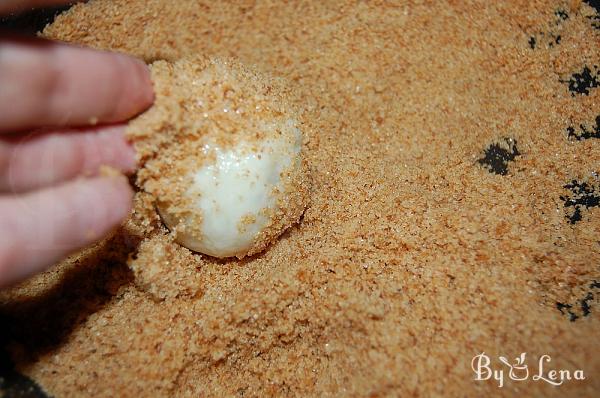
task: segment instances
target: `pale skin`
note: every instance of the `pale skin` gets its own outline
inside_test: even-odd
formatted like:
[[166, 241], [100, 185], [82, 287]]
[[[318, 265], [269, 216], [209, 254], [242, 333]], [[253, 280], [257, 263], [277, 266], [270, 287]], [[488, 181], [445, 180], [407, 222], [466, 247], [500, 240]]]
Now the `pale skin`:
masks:
[[[32, 38], [17, 37], [0, 34], [0, 288], [9, 286], [46, 269], [71, 253], [104, 237], [116, 228], [130, 212], [133, 192], [126, 178], [100, 176], [99, 171], [104, 164], [127, 174], [135, 169], [135, 152], [124, 136], [124, 123], [150, 106], [154, 99], [148, 68], [142, 61], [120, 54], [96, 51]], [[33, 6], [54, 5], [68, 2], [57, 0], [0, 0], [0, 15]]]

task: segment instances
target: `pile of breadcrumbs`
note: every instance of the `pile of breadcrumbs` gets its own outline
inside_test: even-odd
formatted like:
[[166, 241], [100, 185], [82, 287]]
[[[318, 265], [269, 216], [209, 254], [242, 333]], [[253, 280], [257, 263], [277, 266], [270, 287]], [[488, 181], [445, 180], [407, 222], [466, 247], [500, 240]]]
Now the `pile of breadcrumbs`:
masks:
[[[112, 238], [77, 255], [22, 286], [0, 293], [0, 312], [8, 319], [3, 337], [19, 370], [39, 383], [51, 396], [363, 396], [599, 396], [600, 386], [600, 12], [595, 1], [321, 1], [96, 0], [74, 6], [43, 31], [44, 37], [129, 53], [155, 64], [200, 56], [218, 60], [231, 58], [278, 82], [302, 124], [305, 160], [310, 173], [309, 204], [299, 222], [259, 254], [242, 259], [218, 260], [189, 251], [175, 243], [156, 212], [154, 196], [138, 184], [133, 215]], [[558, 388], [543, 380], [534, 380], [542, 355], [551, 356], [541, 371], [582, 369], [586, 380], [565, 380]], [[472, 359], [483, 351], [491, 360], [490, 369], [504, 370], [504, 382], [475, 380]], [[530, 378], [512, 381], [500, 355], [512, 362], [525, 351]], [[182, 127], [175, 117], [171, 129]], [[170, 139], [157, 133], [156, 142]]]

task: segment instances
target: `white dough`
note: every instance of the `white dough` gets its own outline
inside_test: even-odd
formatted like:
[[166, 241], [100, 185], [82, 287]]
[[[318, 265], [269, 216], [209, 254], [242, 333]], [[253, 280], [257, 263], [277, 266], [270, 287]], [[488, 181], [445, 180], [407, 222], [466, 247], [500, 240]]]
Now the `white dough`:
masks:
[[[300, 167], [301, 133], [293, 120], [289, 120], [285, 126], [265, 126], [266, 138], [260, 141], [247, 142], [242, 140], [231, 148], [221, 148], [209, 137], [203, 148], [203, 156], [212, 160], [191, 172], [191, 186], [186, 190], [186, 194], [193, 204], [193, 212], [200, 214], [202, 219], [201, 234], [187, 233], [185, 229], [177, 235], [178, 242], [189, 249], [219, 258], [242, 255], [250, 250], [260, 232], [267, 227], [286, 187], [283, 177], [287, 169]], [[162, 210], [161, 212], [168, 227], [173, 227], [176, 221]], [[188, 223], [194, 222], [190, 217], [183, 222]], [[190, 232], [198, 229], [189, 227]]]

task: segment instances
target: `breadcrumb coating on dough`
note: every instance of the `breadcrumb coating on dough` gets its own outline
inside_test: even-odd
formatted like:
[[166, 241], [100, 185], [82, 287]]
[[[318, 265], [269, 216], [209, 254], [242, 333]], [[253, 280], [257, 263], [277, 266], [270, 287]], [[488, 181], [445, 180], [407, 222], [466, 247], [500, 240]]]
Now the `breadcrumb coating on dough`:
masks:
[[[296, 140], [295, 133], [288, 126], [290, 120], [299, 120], [299, 114], [290, 106], [281, 82], [255, 72], [233, 60], [223, 60], [195, 58], [175, 62], [157, 61], [151, 67], [157, 100], [152, 108], [131, 122], [127, 132], [138, 153], [140, 170], [137, 175], [137, 185], [157, 199], [158, 209], [179, 242], [190, 249], [189, 240], [200, 241], [204, 240], [203, 215], [195, 204], [202, 192], [190, 192], [194, 172], [203, 166], [214, 162], [214, 152], [205, 152], [208, 144], [226, 150], [242, 142], [246, 151], [257, 151], [269, 140]], [[267, 220], [254, 239], [250, 248], [234, 254], [239, 258], [259, 253], [286, 229], [298, 222], [308, 203], [308, 170], [301, 153], [280, 154], [291, 159], [290, 165], [281, 170], [280, 178], [282, 183], [269, 194], [274, 197], [275, 206], [264, 208], [261, 213]], [[250, 222], [251, 214], [244, 218]], [[245, 227], [241, 223], [237, 229]]]

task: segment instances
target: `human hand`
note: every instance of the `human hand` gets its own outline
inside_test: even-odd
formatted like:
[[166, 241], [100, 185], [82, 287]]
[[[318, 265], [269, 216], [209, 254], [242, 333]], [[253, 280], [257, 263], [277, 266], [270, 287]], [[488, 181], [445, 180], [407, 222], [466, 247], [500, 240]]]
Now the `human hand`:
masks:
[[[102, 238], [122, 221], [130, 211], [132, 190], [125, 177], [98, 177], [100, 166], [107, 165], [128, 173], [135, 168], [134, 151], [125, 139], [123, 122], [150, 106], [154, 97], [147, 67], [142, 61], [120, 54], [96, 51], [37, 39], [0, 35], [0, 287], [14, 283], [53, 264], [75, 250]], [[0, 14], [27, 5], [56, 4], [61, 0], [0, 0]]]

